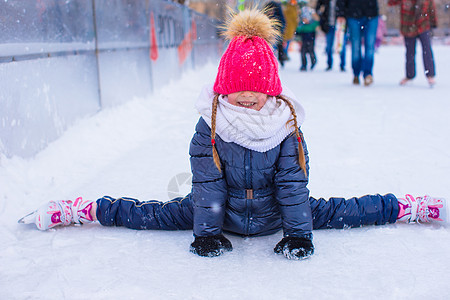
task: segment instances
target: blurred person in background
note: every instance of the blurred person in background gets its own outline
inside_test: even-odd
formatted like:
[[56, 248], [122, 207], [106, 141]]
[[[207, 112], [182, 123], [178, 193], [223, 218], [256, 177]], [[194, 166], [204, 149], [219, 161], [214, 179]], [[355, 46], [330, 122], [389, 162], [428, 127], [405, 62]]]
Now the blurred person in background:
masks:
[[426, 78], [430, 86], [435, 85], [435, 64], [431, 45], [432, 29], [437, 27], [437, 17], [435, 11], [435, 4], [433, 0], [389, 0], [388, 5], [392, 6], [396, 5], [400, 5], [400, 30], [404, 38], [406, 50], [406, 77], [401, 80], [399, 84], [404, 85], [413, 79], [416, 74], [415, 62], [416, 44], [416, 40], [419, 39], [422, 46], [422, 55]]
[[313, 70], [317, 62], [317, 58], [315, 54], [315, 46], [316, 30], [319, 25], [319, 17], [312, 8], [307, 5], [307, 1], [304, 1], [306, 4], [301, 7], [300, 22], [297, 28], [296, 32], [301, 38], [301, 46], [300, 50], [301, 54], [301, 64], [300, 71], [307, 71], [307, 55], [309, 55], [311, 64], [310, 69]]
[[275, 29], [279, 32], [280, 36], [276, 41], [275, 48], [277, 52], [278, 56], [278, 60], [281, 66], [284, 67], [284, 61], [287, 60], [284, 53], [283, 44], [283, 36], [285, 32], [286, 25], [286, 21], [283, 13], [282, 8], [280, 3], [276, 1], [270, 1], [264, 5], [264, 10], [268, 17], [276, 20], [278, 24]]
[[[353, 79], [353, 84], [357, 85], [361, 84], [359, 78], [362, 72], [364, 80], [364, 86], [370, 86], [373, 82], [373, 71], [376, 33], [378, 25], [378, 20], [379, 10], [377, 0], [337, 0], [336, 5], [336, 11], [338, 18], [338, 22], [343, 22], [346, 18], [347, 26], [349, 31], [352, 50], [352, 66], [354, 78]], [[362, 55], [362, 46], [364, 40], [364, 55]]]
[[[335, 38], [336, 30], [336, 0], [318, 0], [316, 7], [316, 12], [320, 18], [320, 26], [322, 30], [326, 36], [326, 49], [325, 49], [327, 56], [327, 66], [326, 71], [331, 71], [333, 64], [333, 46]], [[346, 51], [345, 47], [347, 40], [346, 35], [344, 31], [344, 39], [342, 48], [339, 53], [340, 57], [340, 70], [345, 72], [345, 65], [346, 61], [345, 59]]]
[[285, 18], [286, 22], [286, 26], [283, 38], [283, 42], [285, 58], [287, 60], [289, 60], [288, 51], [290, 43], [294, 37], [295, 32], [299, 21], [299, 9], [297, 5], [297, 0], [285, 0], [283, 3], [283, 11]]

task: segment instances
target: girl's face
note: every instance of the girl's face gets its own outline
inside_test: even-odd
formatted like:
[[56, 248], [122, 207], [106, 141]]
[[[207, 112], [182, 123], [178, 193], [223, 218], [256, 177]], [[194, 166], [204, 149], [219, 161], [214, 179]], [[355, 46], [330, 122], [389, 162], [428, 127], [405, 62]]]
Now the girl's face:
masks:
[[268, 98], [268, 95], [259, 92], [247, 91], [240, 91], [242, 92], [237, 92], [229, 94], [228, 97], [228, 102], [233, 105], [252, 109], [259, 111], [265, 104]]

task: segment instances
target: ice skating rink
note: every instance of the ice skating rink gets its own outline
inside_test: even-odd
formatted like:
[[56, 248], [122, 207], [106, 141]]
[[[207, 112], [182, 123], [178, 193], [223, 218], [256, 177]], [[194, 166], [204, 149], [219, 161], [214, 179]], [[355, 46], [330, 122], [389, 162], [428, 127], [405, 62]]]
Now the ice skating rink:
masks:
[[[134, 197], [143, 200], [157, 199], [164, 201], [177, 194], [183, 195], [189, 192], [189, 184], [173, 181], [190, 173], [188, 149], [199, 116], [193, 107], [202, 85], [214, 81], [217, 65], [211, 64], [203, 68], [188, 72], [179, 81], [171, 82], [146, 99], [131, 99], [127, 104], [103, 111], [92, 117], [81, 121], [32, 159], [0, 157], [0, 299], [317, 299], [447, 299], [450, 292], [450, 228], [413, 224], [396, 224], [339, 230], [314, 231], [315, 255], [306, 261], [290, 261], [274, 254], [272, 249], [282, 236], [281, 232], [266, 237], [246, 238], [228, 235], [234, 247], [234, 251], [212, 259], [197, 257], [188, 251], [193, 231], [163, 232], [103, 227], [97, 224], [74, 226], [41, 232], [30, 225], [17, 224], [18, 219], [44, 202], [54, 199], [73, 199], [79, 196], [94, 200], [104, 195]], [[316, 48], [319, 62], [314, 71], [300, 72], [299, 54], [293, 51], [281, 75], [282, 81], [293, 90], [306, 109], [306, 120], [302, 128], [310, 155], [310, 191], [314, 197], [357, 196], [372, 193], [385, 193], [441, 196], [450, 199], [450, 46], [434, 45], [437, 75], [435, 88], [429, 88], [425, 79], [419, 45], [417, 53], [417, 78], [407, 86], [398, 86], [404, 75], [404, 46], [382, 46], [375, 57], [374, 84], [369, 87], [352, 85], [349, 47], [347, 53], [347, 72], [338, 71], [339, 59], [336, 54], [334, 70], [325, 73], [326, 59], [320, 42]]]

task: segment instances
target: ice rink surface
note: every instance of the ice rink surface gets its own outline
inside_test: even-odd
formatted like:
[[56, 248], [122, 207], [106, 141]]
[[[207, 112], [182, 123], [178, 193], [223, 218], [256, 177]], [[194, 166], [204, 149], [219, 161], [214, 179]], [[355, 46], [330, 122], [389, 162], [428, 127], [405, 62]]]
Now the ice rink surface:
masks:
[[[122, 228], [109, 228], [94, 224], [67, 227], [41, 232], [30, 225], [17, 224], [17, 219], [51, 199], [73, 199], [79, 196], [94, 200], [104, 195], [166, 201], [175, 194], [183, 195], [189, 192], [190, 184], [169, 182], [190, 173], [188, 149], [199, 116], [193, 107], [203, 84], [215, 81], [216, 65], [211, 65], [189, 72], [178, 81], [169, 83], [146, 99], [132, 99], [124, 105], [105, 110], [90, 118], [83, 119], [32, 159], [0, 157], [0, 299], [447, 299], [450, 292], [450, 228], [413, 224], [396, 224], [339, 230], [314, 231], [315, 255], [306, 261], [290, 261], [273, 253], [273, 248], [282, 236], [281, 232], [266, 237], [246, 238], [228, 235], [234, 247], [234, 251], [212, 259], [197, 257], [188, 251], [193, 231], [139, 231]], [[327, 72], [323, 44], [316, 47], [319, 62], [314, 71], [300, 72], [299, 54], [293, 51], [280, 76], [283, 82], [293, 90], [306, 109], [306, 120], [302, 128], [310, 154], [310, 191], [314, 197], [349, 197], [377, 193], [393, 193], [398, 196], [408, 193], [418, 196], [426, 194], [450, 198], [450, 51], [448, 46], [434, 45], [437, 75], [435, 88], [429, 88], [424, 75], [419, 45], [417, 56], [417, 78], [407, 86], [398, 86], [404, 75], [404, 46], [382, 46], [375, 57], [374, 84], [369, 87], [352, 85], [349, 47], [347, 53], [347, 72], [338, 71], [339, 59], [336, 54], [334, 70]]]

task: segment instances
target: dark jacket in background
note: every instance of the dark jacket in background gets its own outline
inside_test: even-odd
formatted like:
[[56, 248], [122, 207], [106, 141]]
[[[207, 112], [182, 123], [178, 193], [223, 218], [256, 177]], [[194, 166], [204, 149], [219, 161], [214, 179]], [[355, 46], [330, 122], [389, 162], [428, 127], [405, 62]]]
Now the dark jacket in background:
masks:
[[320, 18], [320, 26], [323, 32], [326, 33], [329, 31], [329, 20], [328, 22], [329, 16], [330, 4], [330, 0], [318, 0], [315, 9]]
[[282, 40], [286, 24], [286, 22], [282, 9], [281, 4], [278, 3], [274, 1], [271, 1], [266, 4], [264, 8], [267, 9], [267, 15], [271, 18], [275, 19], [279, 22], [279, 26], [276, 28], [279, 32]]
[[365, 17], [375, 17], [379, 15], [379, 9], [377, 0], [337, 0], [336, 5], [336, 15], [339, 17], [353, 18], [357, 19]]

